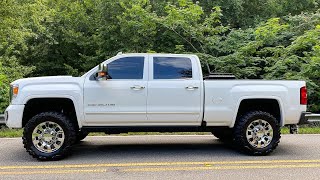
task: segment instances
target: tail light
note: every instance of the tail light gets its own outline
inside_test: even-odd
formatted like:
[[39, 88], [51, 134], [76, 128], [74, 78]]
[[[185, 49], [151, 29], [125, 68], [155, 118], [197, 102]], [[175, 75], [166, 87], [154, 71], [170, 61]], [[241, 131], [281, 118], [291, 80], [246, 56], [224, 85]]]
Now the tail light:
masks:
[[302, 87], [300, 89], [300, 104], [303, 105], [307, 105], [307, 90], [306, 86]]

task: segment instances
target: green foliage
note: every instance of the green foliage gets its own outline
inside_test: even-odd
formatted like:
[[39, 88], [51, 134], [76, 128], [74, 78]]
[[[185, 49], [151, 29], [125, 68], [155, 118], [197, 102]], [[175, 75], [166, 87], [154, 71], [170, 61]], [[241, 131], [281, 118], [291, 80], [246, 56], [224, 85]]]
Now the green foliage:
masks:
[[78, 76], [120, 51], [129, 52], [196, 53], [201, 59], [204, 72], [208, 74], [206, 62], [212, 71], [234, 73], [238, 78], [251, 79], [296, 79], [308, 81], [309, 97], [309, 110], [320, 112], [320, 40], [320, 11], [317, 12], [319, 0], [283, 0], [279, 1], [271, 0], [232, 0], [228, 1], [218, 0], [214, 1], [202, 0], [197, 1], [185, 0], [167, 0], [163, 1], [147, 0], [121, 0], [117, 1], [105, 0], [29, 0], [25, 1], [17, 0], [0, 1], [0, 113], [8, 104], [8, 98], [9, 82], [24, 77], [68, 74]]
[[28, 74], [32, 71], [33, 67], [27, 67], [20, 64], [19, 60], [24, 53], [28, 48], [28, 44], [26, 43], [26, 39], [33, 36], [32, 31], [24, 26], [26, 22], [24, 8], [26, 7], [25, 4], [20, 4], [16, 1], [12, 0], [5, 1], [0, 1], [0, 13], [1, 17], [0, 30], [0, 113], [4, 111], [9, 102], [9, 83], [15, 80], [23, 77]]
[[[319, 46], [320, 38], [318, 21], [312, 17], [318, 17], [319, 13], [317, 12], [313, 14], [304, 14], [286, 17], [282, 21], [278, 18], [272, 18], [253, 29], [239, 30], [233, 30], [227, 35], [226, 39], [222, 44], [226, 43], [227, 47], [232, 48], [225, 52], [229, 54], [212, 59], [216, 71], [231, 72], [240, 78], [257, 79], [278, 79], [301, 80], [306, 80], [309, 92], [309, 110], [319, 112], [320, 82]], [[313, 20], [307, 22], [297, 23], [297, 19], [304, 19], [301, 17], [306, 17]], [[303, 26], [304, 32], [296, 26]], [[233, 45], [238, 43], [238, 47]]]
[[220, 21], [220, 17], [222, 16], [220, 7], [214, 7], [210, 14], [205, 15], [200, 5], [194, 4], [190, 1], [179, 1], [178, 5], [168, 3], [165, 9], [166, 15], [156, 17], [155, 20], [160, 26], [165, 28], [166, 34], [174, 33], [169, 36], [175, 36], [175, 38], [179, 43], [184, 44], [183, 48], [187, 51], [194, 51], [200, 53], [206, 53], [214, 49], [205, 45], [214, 45], [220, 37], [219, 35], [227, 30], [227, 28], [223, 26]]
[[229, 1], [221, 0], [198, 0], [206, 12], [210, 12], [212, 7], [216, 6], [220, 6], [223, 12], [222, 23], [230, 25], [237, 28], [242, 27], [253, 27], [263, 21], [270, 18], [285, 16], [289, 14], [294, 15], [300, 14], [302, 12], [312, 12], [318, 8], [319, 0], [265, 0], [227, 0]]
[[128, 1], [120, 1], [120, 5], [124, 10], [123, 14], [116, 16], [119, 23], [119, 31], [118, 35], [123, 38], [123, 44], [125, 45], [122, 49], [125, 51], [138, 52], [145, 51], [148, 49], [152, 49], [153, 44], [152, 44], [156, 34], [156, 24], [153, 20], [154, 15], [151, 11], [151, 5], [145, 0], [135, 1], [136, 2]]
[[5, 74], [4, 73], [4, 69], [1, 63], [0, 64], [0, 87], [2, 87], [5, 83], [7, 80], [7, 78]]

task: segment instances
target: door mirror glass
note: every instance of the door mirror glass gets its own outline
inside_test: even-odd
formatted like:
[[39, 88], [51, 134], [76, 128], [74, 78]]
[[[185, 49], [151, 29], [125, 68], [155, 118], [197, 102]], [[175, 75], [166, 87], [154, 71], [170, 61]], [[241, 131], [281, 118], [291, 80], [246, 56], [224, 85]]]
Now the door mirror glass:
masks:
[[101, 80], [107, 80], [108, 78], [108, 70], [107, 65], [101, 64], [100, 64], [98, 68], [98, 70], [95, 76], [96, 80], [100, 81]]

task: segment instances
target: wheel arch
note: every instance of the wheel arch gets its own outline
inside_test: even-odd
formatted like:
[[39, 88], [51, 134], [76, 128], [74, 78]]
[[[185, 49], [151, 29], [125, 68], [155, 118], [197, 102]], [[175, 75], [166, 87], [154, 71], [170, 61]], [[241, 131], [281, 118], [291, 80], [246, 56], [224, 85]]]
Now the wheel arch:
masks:
[[50, 97], [34, 97], [26, 98], [25, 102], [25, 106], [23, 114], [22, 122], [22, 126], [23, 128], [26, 124], [33, 116], [42, 112], [51, 111], [63, 112], [65, 115], [69, 116], [70, 120], [78, 127], [76, 128], [80, 128], [82, 127], [81, 120], [82, 119], [79, 111], [79, 107], [77, 106], [77, 102], [73, 97], [69, 96], [64, 96], [56, 97], [58, 96], [54, 96]]
[[[268, 112], [275, 116], [276, 118], [279, 122], [280, 126], [283, 126], [285, 117], [284, 116], [284, 111], [281, 99], [278, 97], [273, 96], [269, 97], [241, 97], [237, 103], [236, 110], [233, 116], [233, 120], [231, 126], [229, 127], [234, 127], [235, 124], [238, 118], [245, 112], [247, 112], [253, 110], [259, 110]], [[262, 105], [258, 103], [266, 103]], [[268, 105], [275, 105], [273, 106], [269, 106], [268, 108]]]

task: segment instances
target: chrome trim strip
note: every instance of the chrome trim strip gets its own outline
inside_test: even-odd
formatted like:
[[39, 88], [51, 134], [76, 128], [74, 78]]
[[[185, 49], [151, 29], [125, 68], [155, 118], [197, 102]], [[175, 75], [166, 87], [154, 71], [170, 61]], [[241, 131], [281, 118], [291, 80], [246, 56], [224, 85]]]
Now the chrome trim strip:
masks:
[[200, 112], [147, 112], [147, 114], [200, 114]]
[[87, 112], [84, 114], [146, 114], [146, 112]]
[[84, 114], [200, 114], [200, 112], [87, 112]]

